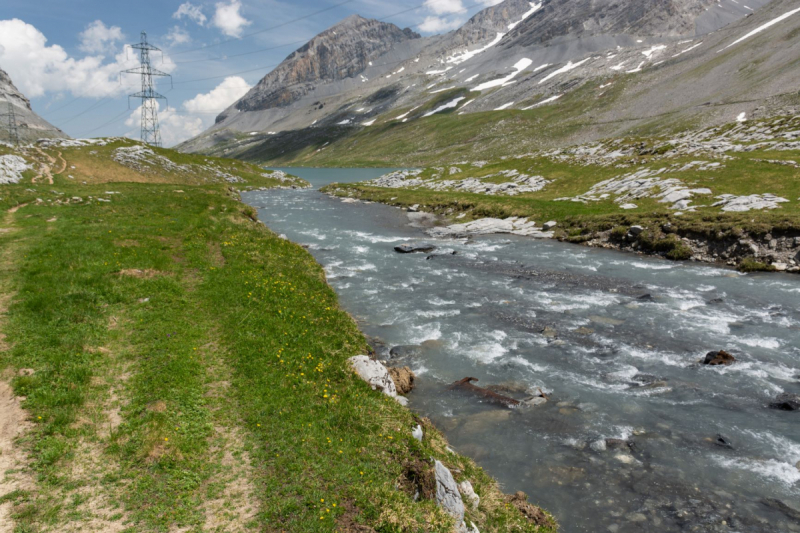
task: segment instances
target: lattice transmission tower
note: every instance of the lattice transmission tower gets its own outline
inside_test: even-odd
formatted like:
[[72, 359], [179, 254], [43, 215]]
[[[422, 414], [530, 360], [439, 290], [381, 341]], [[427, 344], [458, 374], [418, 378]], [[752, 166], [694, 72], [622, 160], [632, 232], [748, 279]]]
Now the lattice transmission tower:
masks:
[[14, 105], [9, 101], [7, 101], [7, 112], [3, 114], [0, 114], [0, 117], [7, 118], [7, 124], [10, 140], [13, 145], [18, 146], [20, 145], [20, 141], [19, 137], [18, 126], [16, 119], [16, 114], [14, 109]]
[[158, 119], [158, 100], [166, 100], [166, 97], [158, 93], [154, 89], [153, 77], [162, 77], [170, 77], [172, 76], [152, 67], [150, 60], [150, 51], [162, 52], [160, 49], [148, 43], [146, 32], [141, 31], [141, 42], [130, 45], [134, 49], [139, 50], [140, 58], [140, 67], [123, 71], [121, 73], [139, 74], [141, 78], [141, 91], [128, 97], [142, 99], [141, 112], [141, 139], [144, 143], [160, 147], [161, 141]]

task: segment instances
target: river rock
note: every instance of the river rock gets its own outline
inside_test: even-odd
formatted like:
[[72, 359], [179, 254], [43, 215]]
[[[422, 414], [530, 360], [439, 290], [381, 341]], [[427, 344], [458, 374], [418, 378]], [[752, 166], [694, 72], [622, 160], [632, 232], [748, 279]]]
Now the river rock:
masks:
[[557, 331], [553, 328], [549, 326], [546, 326], [542, 329], [541, 334], [549, 338], [554, 338], [558, 336]]
[[734, 449], [729, 439], [718, 433], [713, 440], [714, 444], [720, 447], [728, 449]]
[[703, 361], [701, 361], [702, 364], [715, 366], [720, 365], [729, 365], [733, 364], [736, 360], [734, 356], [723, 350], [718, 351], [712, 351], [707, 353]]
[[549, 231], [556, 227], [558, 222], [550, 220], [552, 221], [545, 222], [542, 227], [544, 231]]
[[474, 490], [469, 480], [465, 480], [458, 485], [458, 488], [461, 494], [463, 499], [470, 503], [473, 509], [477, 509], [479, 505], [480, 501], [480, 497]]
[[391, 358], [400, 358], [420, 356], [422, 347], [418, 345], [399, 345], [391, 348], [389, 352]]
[[449, 469], [443, 465], [440, 461], [436, 460], [434, 469], [436, 481], [436, 498], [437, 502], [445, 511], [456, 519], [456, 530], [460, 532], [465, 532], [467, 531], [464, 519], [465, 508], [457, 485]]
[[795, 411], [800, 410], [800, 395], [791, 393], [782, 393], [777, 396], [775, 401], [769, 404], [770, 408], [787, 411]]
[[603, 316], [595, 315], [589, 316], [589, 320], [595, 323], [615, 326], [623, 324], [625, 320], [621, 320]]
[[606, 451], [607, 447], [607, 445], [606, 440], [602, 439], [600, 439], [590, 443], [590, 447], [593, 451], [598, 452], [602, 452]]
[[388, 371], [398, 393], [404, 395], [409, 393], [414, 387], [415, 376], [409, 367], [405, 366], [406, 367], [389, 367]]
[[388, 396], [393, 398], [403, 405], [407, 405], [407, 399], [397, 396], [397, 391], [393, 381], [388, 371], [384, 365], [377, 361], [371, 359], [365, 355], [349, 357], [348, 361], [357, 374], [370, 385], [373, 390], [377, 390]]
[[394, 247], [395, 252], [404, 254], [413, 253], [427, 253], [435, 250], [436, 246], [429, 243], [406, 243]]

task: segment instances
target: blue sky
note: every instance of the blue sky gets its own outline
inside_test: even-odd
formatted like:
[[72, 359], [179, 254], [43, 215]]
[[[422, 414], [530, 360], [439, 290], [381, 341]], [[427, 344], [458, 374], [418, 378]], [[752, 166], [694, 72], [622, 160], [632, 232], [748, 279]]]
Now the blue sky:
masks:
[[139, 31], [146, 30], [150, 41], [165, 52], [153, 57], [154, 66], [172, 74], [173, 85], [167, 80], [159, 81], [158, 90], [168, 98], [169, 108], [161, 106], [162, 135], [167, 146], [182, 141], [211, 125], [216, 114], [232, 103], [290, 53], [318, 33], [354, 13], [414, 29], [425, 35], [444, 32], [459, 26], [477, 11], [501, 0], [306, 0], [294, 1], [262, 0], [214, 0], [121, 2], [117, 0], [3, 0], [0, 9], [0, 68], [7, 71], [18, 88], [30, 98], [35, 111], [73, 137], [123, 135], [138, 136], [137, 100], [131, 100], [129, 109], [126, 94], [137, 91], [138, 78], [129, 74], [119, 81], [118, 71], [138, 65], [137, 56], [123, 45], [139, 41]]

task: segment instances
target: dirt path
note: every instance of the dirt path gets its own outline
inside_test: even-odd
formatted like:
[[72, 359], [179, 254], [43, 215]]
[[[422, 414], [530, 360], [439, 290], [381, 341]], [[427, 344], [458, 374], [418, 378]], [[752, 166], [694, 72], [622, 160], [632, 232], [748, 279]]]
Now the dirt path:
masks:
[[[14, 371], [6, 371], [0, 377], [0, 496], [19, 491], [29, 491], [33, 489], [33, 478], [27, 470], [28, 461], [25, 453], [17, 444], [18, 438], [31, 428], [31, 424], [26, 413], [20, 405], [20, 398], [16, 397], [10, 384]], [[2, 332], [12, 296], [10, 286], [10, 272], [13, 272], [13, 254], [15, 246], [10, 243], [3, 243], [0, 253], [0, 355], [11, 348]], [[15, 522], [12, 517], [13, 509], [13, 501], [0, 504], [0, 533], [12, 533], [15, 528]], [[13, 211], [9, 211], [3, 218], [0, 226], [3, 236], [13, 232]]]
[[[47, 164], [39, 160], [39, 170], [36, 176], [30, 181], [33, 183], [37, 183], [41, 178], [46, 178], [50, 186], [54, 183], [53, 178], [53, 174], [51, 170], [51, 165], [56, 165], [56, 159], [38, 147], [34, 147], [34, 150], [42, 157], [47, 160]], [[62, 164], [62, 168], [55, 173], [61, 173], [65, 170], [67, 165], [66, 162], [62, 156], [61, 152], [58, 152], [58, 157]]]

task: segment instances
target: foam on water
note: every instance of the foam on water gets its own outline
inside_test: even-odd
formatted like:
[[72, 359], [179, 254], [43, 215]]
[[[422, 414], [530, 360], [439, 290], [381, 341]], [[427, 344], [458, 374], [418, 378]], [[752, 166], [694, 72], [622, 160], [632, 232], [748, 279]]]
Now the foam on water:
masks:
[[782, 343], [778, 339], [758, 337], [744, 337], [746, 338], [731, 336], [731, 340], [750, 347], [757, 347], [771, 349], [777, 349], [781, 347]]
[[420, 310], [416, 311], [416, 314], [421, 317], [428, 318], [452, 317], [460, 315], [460, 310], [455, 309], [453, 310], [434, 310], [424, 311]]
[[431, 298], [428, 302], [429, 304], [434, 305], [455, 305], [456, 301], [454, 300], [443, 300], [440, 298]]
[[776, 481], [782, 484], [787, 488], [794, 489], [793, 492], [800, 492], [795, 485], [800, 482], [800, 472], [794, 464], [787, 463], [772, 459], [764, 460], [755, 459], [731, 458], [719, 456], [715, 456], [714, 460], [723, 467], [731, 469], [744, 470], [754, 473], [761, 477]]
[[490, 342], [469, 347], [465, 349], [465, 353], [471, 358], [489, 364], [509, 351], [497, 342]]

